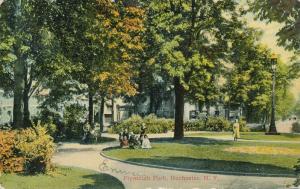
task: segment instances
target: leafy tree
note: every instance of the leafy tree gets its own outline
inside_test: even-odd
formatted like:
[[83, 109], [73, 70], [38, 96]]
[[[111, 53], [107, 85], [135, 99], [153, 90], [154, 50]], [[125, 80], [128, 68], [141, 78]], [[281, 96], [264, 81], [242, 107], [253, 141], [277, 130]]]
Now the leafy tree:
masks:
[[42, 9], [47, 11], [50, 2], [46, 1], [22, 1], [5, 1], [0, 8], [0, 22], [1, 26], [0, 39], [1, 37], [0, 49], [1, 71], [2, 69], [1, 77], [3, 77], [3, 82], [0, 87], [4, 88], [7, 91], [13, 91], [14, 97], [14, 126], [17, 127], [29, 126], [30, 124], [29, 99], [40, 87], [44, 80], [56, 70], [61, 69], [57, 63], [58, 61], [55, 55], [59, 53], [53, 39], [53, 35], [49, 31], [49, 29], [46, 24], [46, 18]]
[[253, 0], [249, 1], [250, 6], [250, 10], [255, 14], [257, 19], [264, 20], [268, 22], [272, 22], [273, 21], [278, 22], [283, 24], [283, 26], [277, 34], [279, 37], [278, 43], [283, 46], [290, 50], [294, 50], [299, 52], [300, 46], [300, 32], [299, 34], [300, 26], [300, 2], [297, 0], [282, 1], [276, 0], [267, 1]]
[[183, 138], [183, 123], [184, 101], [186, 95], [193, 87], [196, 81], [204, 79], [208, 82], [212, 75], [211, 71], [214, 67], [219, 68], [222, 59], [224, 60], [229, 49], [228, 43], [236, 29], [242, 26], [238, 19], [239, 13], [237, 9], [237, 4], [233, 1], [229, 0], [223, 1], [195, 1], [197, 0], [185, 1], [174, 0], [168, 1], [154, 1], [148, 2], [147, 19], [147, 26], [149, 29], [148, 35], [153, 35], [155, 46], [158, 50], [153, 58], [155, 59], [155, 63], [161, 66], [161, 70], [168, 75], [174, 86], [175, 94], [175, 129], [174, 138], [179, 139]]
[[[231, 106], [239, 107], [243, 106], [246, 113], [247, 121], [261, 121], [266, 122], [269, 118], [269, 114], [271, 106], [272, 80], [271, 59], [272, 55], [271, 51], [259, 44], [257, 44], [259, 37], [259, 33], [254, 30], [247, 30], [237, 36], [238, 40], [233, 43], [232, 60], [234, 64], [232, 70], [229, 71], [228, 76], [227, 89], [229, 89], [227, 93], [229, 97], [227, 103], [229, 109]], [[293, 103], [293, 99], [288, 91], [292, 80], [296, 77], [297, 74], [290, 74], [291, 66], [284, 65], [279, 58], [276, 74], [276, 109], [278, 118], [287, 117], [291, 108], [287, 105]]]
[[[143, 11], [138, 7], [127, 5], [125, 6], [122, 1], [96, 0], [85, 1], [59, 0], [55, 2], [56, 7], [52, 14], [55, 15], [52, 22], [52, 30], [59, 39], [62, 48], [67, 59], [80, 69], [72, 73], [72, 80], [81, 85], [85, 85], [80, 92], [87, 94], [89, 101], [89, 116], [88, 120], [91, 126], [94, 122], [93, 118], [94, 116], [93, 109], [96, 94], [100, 94], [103, 101], [107, 94], [113, 91], [117, 93], [121, 90], [128, 89], [129, 85], [108, 86], [104, 81], [112, 84], [107, 78], [116, 79], [115, 75], [107, 75], [108, 72], [124, 70], [128, 72], [131, 64], [138, 61], [138, 52], [142, 50], [139, 33], [143, 31], [143, 24], [142, 19]], [[130, 73], [122, 79], [129, 79]], [[120, 85], [121, 81], [113, 80]], [[119, 88], [124, 87], [124, 89]]]

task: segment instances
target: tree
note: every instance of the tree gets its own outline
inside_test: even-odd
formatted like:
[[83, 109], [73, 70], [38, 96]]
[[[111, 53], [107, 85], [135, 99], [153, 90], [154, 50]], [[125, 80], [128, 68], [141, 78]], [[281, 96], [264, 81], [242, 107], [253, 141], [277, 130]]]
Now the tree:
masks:
[[[66, 58], [80, 69], [72, 73], [72, 79], [86, 86], [81, 92], [87, 94], [89, 101], [89, 112], [88, 121], [91, 126], [94, 122], [94, 117], [93, 108], [96, 94], [100, 94], [103, 102], [107, 91], [103, 92], [108, 86], [101, 86], [101, 79], [94, 79], [109, 72], [123, 68], [129, 71], [126, 67], [137, 61], [138, 57], [138, 52], [142, 50], [139, 33], [143, 31], [143, 23], [142, 19], [143, 11], [138, 7], [123, 4], [123, 1], [95, 0], [85, 1], [59, 0], [55, 2], [56, 8], [52, 14], [55, 15], [52, 24], [52, 30], [59, 39], [61, 47], [62, 47]], [[123, 87], [119, 85], [118, 87]]]
[[174, 138], [179, 139], [183, 138], [183, 123], [184, 103], [186, 94], [190, 91], [193, 86], [191, 82], [195, 83], [195, 81], [205, 78], [209, 79], [211, 76], [211, 69], [216, 66], [219, 67], [221, 60], [225, 58], [229, 48], [228, 43], [236, 29], [242, 26], [238, 18], [239, 13], [236, 8], [237, 4], [230, 0], [222, 1], [195, 1], [197, 0], [185, 1], [174, 0], [168, 1], [155, 1], [149, 2], [147, 14], [147, 27], [150, 27], [148, 35], [152, 35], [155, 40], [155, 48], [159, 47], [154, 57], [155, 61], [173, 82], [175, 94], [175, 129]]
[[[233, 48], [231, 60], [234, 64], [232, 69], [228, 72], [227, 81], [227, 92], [228, 98], [227, 102], [228, 106], [243, 107], [246, 113], [246, 117], [248, 122], [257, 121], [267, 122], [269, 118], [269, 114], [271, 105], [271, 93], [272, 79], [271, 61], [272, 53], [270, 50], [258, 43], [260, 34], [256, 31], [252, 29], [248, 29], [238, 35], [237, 38], [233, 44]], [[290, 71], [292, 66], [288, 66], [279, 59], [276, 74], [276, 102], [277, 118], [283, 118], [287, 116], [292, 108], [286, 105], [294, 102], [289, 92], [291, 81], [297, 77], [297, 70], [293, 73]]]
[[250, 7], [250, 11], [251, 11], [255, 14], [257, 19], [264, 20], [268, 22], [272, 22], [274, 21], [283, 24], [283, 27], [278, 31], [277, 36], [279, 35], [278, 44], [284, 47], [289, 50], [294, 50], [299, 53], [300, 45], [300, 2], [297, 0], [282, 1], [278, 0], [263, 1], [257, 0], [249, 0]]
[[1, 30], [0, 36], [1, 40], [0, 47], [1, 55], [0, 59], [2, 63], [1, 66], [3, 80], [2, 87], [7, 91], [13, 91], [14, 99], [14, 126], [18, 128], [29, 126], [30, 122], [29, 99], [41, 85], [45, 78], [51, 74], [56, 66], [54, 66], [56, 59], [55, 55], [58, 51], [52, 51], [56, 48], [53, 42], [53, 37], [49, 31], [46, 22], [46, 18], [43, 11], [41, 11], [41, 6], [46, 12], [48, 9], [49, 1], [24, 1], [5, 1], [0, 8], [1, 14], [0, 18]]

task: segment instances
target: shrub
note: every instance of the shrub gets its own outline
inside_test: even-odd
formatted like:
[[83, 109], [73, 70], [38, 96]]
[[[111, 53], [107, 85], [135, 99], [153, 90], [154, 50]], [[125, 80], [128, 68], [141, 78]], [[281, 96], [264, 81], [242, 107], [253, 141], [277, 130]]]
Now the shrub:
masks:
[[49, 134], [55, 139], [61, 137], [62, 134], [63, 136], [64, 128], [64, 127], [61, 115], [46, 108], [43, 108], [39, 114], [33, 118], [33, 125], [41, 124], [43, 126], [47, 128]]
[[51, 136], [47, 134], [46, 128], [39, 125], [34, 127], [18, 131], [0, 131], [0, 172], [20, 172], [32, 174], [33, 173], [44, 173], [48, 171], [51, 167], [51, 158], [53, 155], [55, 147], [53, 140]]
[[26, 173], [44, 173], [50, 170], [51, 166], [51, 159], [54, 153], [55, 146], [53, 142], [53, 138], [48, 134], [46, 128], [38, 125], [28, 129], [22, 130], [18, 133], [17, 138], [16, 148], [18, 149], [21, 156], [25, 158], [24, 169]]
[[300, 186], [300, 159], [298, 159], [297, 163], [294, 167], [295, 172], [296, 176], [296, 181], [295, 179], [294, 186], [296, 187]]
[[204, 131], [205, 129], [205, 124], [204, 120], [196, 120], [194, 121], [190, 121], [185, 123], [184, 126], [185, 131]]
[[63, 131], [62, 131], [67, 139], [77, 139], [82, 137], [83, 135], [83, 130], [84, 120], [81, 119], [85, 117], [86, 117], [86, 108], [78, 104], [71, 104], [65, 108], [64, 115], [64, 125], [65, 127]]
[[15, 141], [16, 136], [16, 132], [12, 131], [0, 131], [0, 173], [3, 172], [7, 173], [16, 172], [22, 172], [23, 170], [25, 159], [21, 157], [16, 148], [16, 139]]
[[300, 123], [298, 122], [296, 122], [292, 124], [292, 131], [296, 133], [300, 133]]
[[206, 130], [209, 131], [231, 131], [232, 129], [231, 125], [229, 121], [222, 117], [209, 117], [206, 124]]
[[172, 130], [174, 125], [174, 121], [170, 119], [160, 118], [158, 118], [154, 115], [153, 114], [146, 116], [144, 119], [138, 115], [134, 115], [128, 119], [123, 121], [120, 123], [112, 127], [112, 131], [113, 133], [117, 133], [122, 132], [123, 129], [128, 129], [129, 132], [138, 133], [140, 133], [141, 126], [144, 122], [147, 129], [146, 133], [165, 133], [170, 130]]
[[239, 119], [240, 131], [243, 132], [250, 132], [250, 129], [247, 125], [247, 123], [244, 117], [242, 117]]

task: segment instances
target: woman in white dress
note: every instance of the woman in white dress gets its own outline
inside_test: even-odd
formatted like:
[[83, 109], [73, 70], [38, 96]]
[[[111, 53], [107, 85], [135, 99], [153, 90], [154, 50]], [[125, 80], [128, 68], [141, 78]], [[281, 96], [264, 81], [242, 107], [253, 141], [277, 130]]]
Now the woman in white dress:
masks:
[[144, 135], [142, 142], [142, 148], [145, 149], [151, 149], [152, 148], [151, 145], [150, 141], [147, 135]]

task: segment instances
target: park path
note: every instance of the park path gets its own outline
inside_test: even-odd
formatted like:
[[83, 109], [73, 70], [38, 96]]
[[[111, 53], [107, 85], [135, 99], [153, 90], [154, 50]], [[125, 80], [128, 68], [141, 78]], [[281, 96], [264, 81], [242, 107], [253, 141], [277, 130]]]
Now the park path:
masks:
[[[146, 167], [128, 164], [108, 159], [100, 155], [100, 153], [104, 148], [118, 145], [117, 141], [108, 143], [95, 145], [83, 145], [76, 143], [62, 143], [58, 148], [57, 152], [54, 157], [53, 162], [60, 165], [78, 167], [98, 171], [98, 172], [110, 174], [120, 180], [124, 185], [126, 189], [284, 189], [287, 184], [291, 184], [294, 179], [290, 178], [248, 176], [237, 176], [217, 174], [199, 173], [180, 171], [155, 168]], [[108, 135], [110, 136], [117, 137], [117, 135]]]

